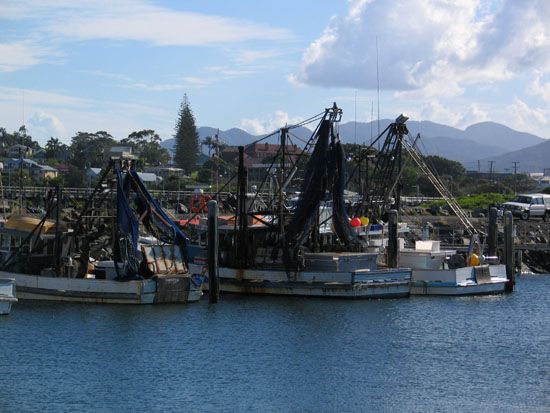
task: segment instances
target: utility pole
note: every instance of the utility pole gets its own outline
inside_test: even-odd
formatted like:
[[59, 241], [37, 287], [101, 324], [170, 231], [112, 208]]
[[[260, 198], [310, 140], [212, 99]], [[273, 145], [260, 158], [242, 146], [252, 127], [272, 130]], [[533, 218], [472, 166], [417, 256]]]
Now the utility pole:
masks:
[[517, 180], [516, 176], [517, 172], [517, 166], [519, 163], [519, 161], [513, 161], [514, 169], [514, 174], [513, 178], [514, 186], [514, 194], [517, 194]]
[[490, 165], [489, 176], [489, 181], [491, 181], [492, 183], [493, 177], [493, 163], [494, 165], [495, 161], [488, 161]]
[[478, 169], [478, 173], [482, 172], [481, 171], [481, 161], [479, 160], [477, 160]]

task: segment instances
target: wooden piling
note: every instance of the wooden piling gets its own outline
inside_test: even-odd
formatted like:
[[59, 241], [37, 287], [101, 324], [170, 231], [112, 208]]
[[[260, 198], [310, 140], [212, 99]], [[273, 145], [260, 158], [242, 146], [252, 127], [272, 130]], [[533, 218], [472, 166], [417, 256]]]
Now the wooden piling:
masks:
[[398, 264], [399, 251], [398, 242], [398, 210], [393, 209], [388, 212], [388, 235], [387, 258], [387, 263], [388, 267], [393, 268], [397, 268]]
[[488, 240], [488, 256], [492, 257], [496, 256], [497, 252], [497, 208], [491, 207], [489, 211], [489, 217]]
[[208, 229], [208, 267], [209, 289], [209, 301], [216, 304], [219, 300], [219, 290], [218, 267], [218, 243], [219, 239], [218, 234], [218, 208], [216, 200], [212, 200], [207, 203], [208, 209], [208, 219], [207, 223]]
[[506, 292], [513, 292], [515, 283], [514, 253], [513, 242], [513, 217], [511, 211], [506, 211], [504, 214], [504, 251], [506, 270], [508, 281], [506, 285]]

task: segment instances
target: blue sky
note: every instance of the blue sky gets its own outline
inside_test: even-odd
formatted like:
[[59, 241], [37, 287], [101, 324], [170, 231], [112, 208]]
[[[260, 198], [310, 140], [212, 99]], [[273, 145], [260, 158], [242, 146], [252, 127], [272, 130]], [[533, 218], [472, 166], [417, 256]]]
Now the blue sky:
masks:
[[25, 123], [30, 133], [42, 143], [51, 135], [68, 142], [77, 131], [106, 130], [119, 139], [140, 128], [154, 129], [165, 139], [172, 136], [177, 113], [184, 93], [188, 95], [198, 126], [240, 127], [252, 133], [264, 133], [311, 116], [336, 101], [344, 110], [344, 121], [354, 120], [356, 100], [358, 121], [369, 121], [373, 103], [376, 113], [376, 45], [378, 41], [381, 118], [392, 118], [404, 111], [414, 120], [430, 120], [461, 128], [477, 122], [491, 120], [550, 139], [550, 1], [413, 0], [291, 1], [263, 2], [244, 0], [209, 1], [87, 0], [1, 0], [0, 9], [0, 125], [11, 131]]

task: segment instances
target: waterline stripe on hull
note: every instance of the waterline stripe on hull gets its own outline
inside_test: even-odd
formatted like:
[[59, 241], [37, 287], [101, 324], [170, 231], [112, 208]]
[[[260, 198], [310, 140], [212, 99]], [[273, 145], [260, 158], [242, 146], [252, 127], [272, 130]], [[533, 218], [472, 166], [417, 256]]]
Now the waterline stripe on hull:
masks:
[[137, 304], [150, 304], [154, 303], [155, 293], [145, 293], [142, 295], [135, 294], [109, 293], [103, 292], [99, 293], [78, 291], [56, 290], [27, 287], [18, 287], [17, 294], [18, 298], [22, 299], [37, 300], [48, 300], [78, 302], [98, 303]]
[[411, 288], [411, 295], [438, 295], [455, 296], [478, 295], [482, 295], [501, 294], [505, 292], [505, 288], [506, 282], [499, 282], [497, 283], [493, 283], [465, 286], [460, 286], [456, 285], [454, 286], [442, 285], [438, 286], [433, 284], [429, 285], [420, 285], [417, 283], [413, 284]]

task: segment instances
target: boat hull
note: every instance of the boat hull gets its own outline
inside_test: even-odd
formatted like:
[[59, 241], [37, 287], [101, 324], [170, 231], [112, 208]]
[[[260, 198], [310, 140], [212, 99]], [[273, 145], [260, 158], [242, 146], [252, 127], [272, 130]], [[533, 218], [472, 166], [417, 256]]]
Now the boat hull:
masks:
[[5, 279], [3, 277], [0, 281], [0, 315], [6, 315], [11, 312], [11, 308], [14, 303], [18, 301], [15, 295], [16, 289], [14, 279], [10, 278]]
[[[247, 269], [243, 270], [219, 267], [219, 282], [220, 292], [241, 294], [316, 297], [362, 299], [370, 299], [408, 297], [410, 293], [410, 270], [390, 270], [339, 272], [299, 272], [290, 274], [290, 278], [285, 270], [277, 270]], [[204, 267], [198, 265], [190, 264], [190, 270], [197, 274], [205, 274]], [[202, 285], [207, 287], [207, 281]]]
[[473, 285], [466, 285], [462, 286], [458, 285], [446, 285], [442, 283], [413, 282], [411, 288], [411, 295], [430, 295], [453, 296], [482, 295], [486, 295], [501, 294], [505, 292], [506, 282], [497, 282], [489, 284]]
[[475, 267], [467, 267], [455, 269], [440, 269], [436, 270], [424, 269], [413, 269], [412, 273], [411, 292], [412, 295], [448, 295], [452, 296], [471, 295], [479, 295], [500, 294], [505, 292], [506, 285], [508, 281], [506, 277], [506, 269], [504, 265], [486, 265]]
[[278, 283], [266, 281], [261, 282], [230, 280], [220, 279], [220, 291], [227, 293], [262, 295], [314, 297], [359, 299], [401, 298], [410, 296], [410, 286], [408, 282], [400, 283], [362, 284], [364, 283], [349, 284], [327, 283], [319, 283], [279, 282]]
[[[17, 298], [25, 300], [42, 300], [93, 303], [126, 304], [184, 303], [198, 301], [202, 293], [189, 277], [181, 277], [181, 282], [170, 290], [170, 286], [162, 288], [161, 283], [157, 278], [142, 280], [119, 281], [99, 279], [52, 277], [14, 273], [6, 273], [0, 272], [0, 277], [9, 276], [14, 279], [17, 287]], [[177, 277], [170, 277], [172, 280]]]

